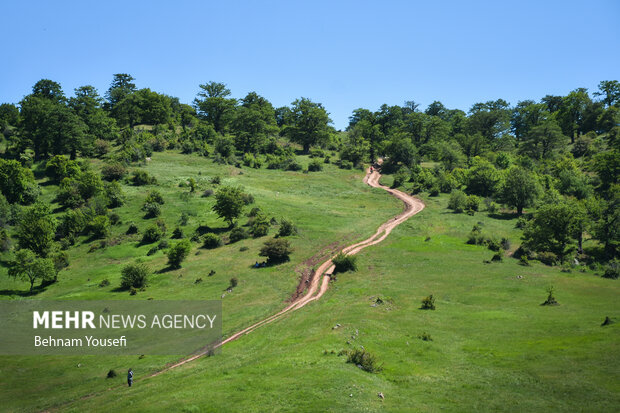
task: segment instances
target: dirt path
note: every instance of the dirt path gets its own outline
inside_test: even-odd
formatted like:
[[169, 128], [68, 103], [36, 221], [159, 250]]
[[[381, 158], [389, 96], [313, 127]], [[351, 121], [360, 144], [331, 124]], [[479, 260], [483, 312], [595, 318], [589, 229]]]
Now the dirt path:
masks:
[[[379, 184], [380, 174], [376, 169], [371, 173], [369, 167], [363, 181], [370, 186], [383, 189], [402, 201], [405, 205], [404, 211], [400, 214], [381, 225], [373, 235], [365, 240], [344, 248], [342, 252], [348, 255], [356, 254], [366, 247], [377, 244], [385, 239], [394, 228], [422, 210], [425, 206], [422, 201], [401, 191]], [[214, 347], [217, 348], [242, 336], [250, 333], [256, 329], [272, 322], [291, 312], [299, 309], [311, 302], [319, 299], [327, 291], [331, 274], [335, 270], [331, 258], [318, 267], [305, 295], [295, 300], [279, 312], [256, 323], [230, 336]], [[190, 357], [168, 366], [162, 370], [153, 374], [149, 377], [157, 376], [169, 370], [186, 364], [207, 354], [210, 349]]]
[[[380, 174], [376, 169], [371, 173], [369, 167], [363, 181], [370, 186], [383, 189], [402, 201], [405, 205], [403, 212], [381, 225], [373, 235], [367, 239], [342, 249], [343, 253], [350, 255], [356, 254], [368, 246], [374, 245], [384, 240], [394, 228], [422, 210], [425, 206], [422, 201], [398, 190], [379, 184]], [[315, 272], [306, 294], [294, 300], [281, 311], [234, 334], [217, 344], [214, 348], [218, 348], [245, 335], [250, 333], [256, 329], [283, 317], [288, 313], [299, 309], [311, 302], [319, 299], [327, 291], [331, 274], [335, 270], [331, 258], [321, 264]], [[146, 377], [142, 380], [160, 375], [172, 369], [182, 366], [208, 354], [212, 348], [207, 348], [190, 357], [183, 359], [176, 363], [167, 366], [161, 370]], [[78, 400], [88, 399], [103, 393], [97, 392], [82, 397]], [[72, 401], [50, 410], [62, 409], [76, 401]]]

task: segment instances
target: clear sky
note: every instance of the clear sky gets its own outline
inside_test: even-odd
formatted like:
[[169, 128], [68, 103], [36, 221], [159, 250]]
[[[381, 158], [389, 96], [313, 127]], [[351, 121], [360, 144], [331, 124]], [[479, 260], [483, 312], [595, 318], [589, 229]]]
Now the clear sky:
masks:
[[344, 128], [353, 109], [363, 107], [374, 110], [384, 103], [401, 105], [406, 100], [414, 100], [424, 107], [436, 99], [448, 107], [466, 110], [475, 102], [502, 98], [514, 104], [523, 99], [539, 99], [546, 94], [565, 94], [579, 86], [594, 91], [600, 80], [620, 79], [620, 0], [556, 1], [338, 1], [233, 1], [131, 1], [62, 1], [0, 1], [0, 39], [0, 102], [18, 102], [41, 77], [59, 81], [68, 95], [78, 86], [92, 84], [103, 95], [115, 73], [129, 73], [135, 77], [137, 86], [179, 97], [182, 102], [191, 103], [198, 90], [198, 85], [212, 80], [226, 83], [238, 99], [253, 90], [269, 99], [276, 107], [286, 105], [302, 95], [324, 104], [337, 128]]

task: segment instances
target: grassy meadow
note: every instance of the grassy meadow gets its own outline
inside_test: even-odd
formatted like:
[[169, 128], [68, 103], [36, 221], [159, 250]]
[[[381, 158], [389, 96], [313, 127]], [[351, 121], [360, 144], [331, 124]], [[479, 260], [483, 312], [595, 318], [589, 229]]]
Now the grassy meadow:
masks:
[[[111, 411], [129, 408], [133, 411], [165, 410], [191, 412], [243, 411], [248, 412], [281, 411], [407, 411], [606, 412], [620, 408], [620, 330], [617, 324], [600, 326], [606, 315], [620, 321], [619, 288], [617, 281], [604, 279], [589, 270], [572, 269], [570, 273], [535, 262], [526, 267], [506, 255], [500, 263], [486, 263], [494, 253], [485, 247], [466, 244], [467, 233], [477, 223], [485, 234], [510, 238], [514, 248], [520, 241], [514, 218], [496, 219], [481, 211], [472, 216], [447, 211], [448, 196], [422, 197], [428, 207], [395, 230], [383, 243], [364, 250], [358, 257], [358, 271], [340, 274], [322, 299], [224, 347], [220, 355], [201, 359], [154, 378], [141, 379], [149, 369], [134, 363], [137, 380], [133, 388], [112, 388], [62, 407], [66, 411]], [[303, 241], [316, 247], [345, 236], [347, 224], [353, 239], [400, 208], [387, 194], [359, 186], [360, 174], [333, 170], [333, 174], [309, 175], [326, 183], [313, 189], [346, 197], [342, 190], [350, 191], [350, 216], [322, 218], [312, 224], [311, 208], [294, 214], [292, 206], [285, 210], [309, 236]], [[297, 253], [293, 261], [260, 280], [243, 281], [267, 284], [255, 298], [250, 310], [233, 304], [228, 296], [224, 298], [225, 332], [279, 307], [296, 282], [278, 280], [291, 275], [299, 257]], [[226, 178], [250, 182], [258, 204], [272, 198], [269, 208], [277, 208], [274, 194], [260, 184], [267, 174], [290, 176], [281, 172], [243, 170], [245, 175]], [[383, 371], [372, 375], [349, 363], [338, 352], [362, 347], [376, 356]], [[22, 373], [32, 380], [38, 361], [25, 359], [2, 371], [2, 388], [18, 382]], [[4, 406], [14, 410], [38, 408], [73, 398], [62, 390], [39, 400], [22, 397]], [[101, 390], [106, 388], [103, 365], [82, 389]], [[76, 373], [63, 359], [51, 359], [39, 374], [51, 375], [53, 366]], [[432, 293], [436, 299], [436, 310], [419, 310], [421, 299]], [[552, 284], [559, 306], [541, 306]], [[137, 297], [156, 295], [160, 288], [167, 291], [162, 280]], [[343, 203], [327, 196], [319, 207]], [[290, 196], [289, 202], [309, 203], [308, 198]], [[282, 185], [280, 195], [289, 183], [275, 179], [270, 185]], [[310, 240], [310, 232], [325, 235], [321, 240]], [[344, 226], [324, 225], [326, 219]], [[294, 246], [301, 249], [301, 236]], [[195, 258], [198, 269], [201, 255]], [[183, 281], [169, 280], [169, 285]]]

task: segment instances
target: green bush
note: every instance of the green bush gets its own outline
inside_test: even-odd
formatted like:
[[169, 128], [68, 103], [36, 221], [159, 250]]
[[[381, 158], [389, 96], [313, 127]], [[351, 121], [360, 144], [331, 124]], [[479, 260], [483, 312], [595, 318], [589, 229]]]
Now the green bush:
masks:
[[153, 218], [157, 217], [161, 215], [161, 209], [160, 204], [151, 202], [147, 202], [142, 206], [141, 210], [145, 212], [145, 218]]
[[149, 175], [146, 171], [142, 170], [135, 170], [132, 175], [131, 182], [132, 180], [133, 185], [138, 186], [151, 185], [155, 185], [157, 182], [156, 178]]
[[269, 263], [274, 263], [288, 261], [290, 255], [293, 251], [288, 240], [282, 239], [283, 238], [275, 239], [275, 238], [266, 241], [260, 251], [259, 256], [267, 257]]
[[182, 229], [178, 227], [176, 227], [172, 233], [171, 238], [174, 239], [180, 239], [184, 238], [184, 234]]
[[619, 260], [614, 260], [610, 262], [605, 266], [605, 270], [602, 276], [603, 278], [614, 279], [618, 279], [620, 274], [620, 265], [618, 261]]
[[126, 232], [127, 235], [135, 234], [138, 233], [138, 228], [136, 224], [132, 222], [130, 222], [128, 228]]
[[295, 225], [290, 221], [287, 220], [283, 218], [280, 222], [280, 227], [277, 235], [278, 237], [289, 236], [297, 233], [297, 229]]
[[148, 244], [153, 243], [158, 241], [162, 238], [163, 234], [163, 232], [159, 226], [157, 225], [150, 225], [145, 231], [142, 238], [142, 243], [144, 244]]
[[144, 202], [145, 204], [150, 203], [155, 203], [161, 205], [163, 205], [165, 202], [161, 193], [157, 190], [153, 190], [148, 193], [148, 194]]
[[364, 349], [355, 349], [348, 354], [347, 363], [351, 363], [354, 364], [363, 370], [372, 373], [377, 373], [381, 371], [382, 367], [378, 365], [378, 363], [375, 356], [368, 352]]
[[311, 161], [308, 166], [308, 171], [313, 172], [315, 172], [322, 171], [323, 167], [323, 163], [318, 159], [315, 159]]
[[143, 263], [134, 263], [132, 264], [128, 264], [122, 269], [121, 276], [121, 288], [125, 289], [134, 288], [143, 288], [147, 285], [149, 277], [151, 273], [150, 269]]
[[455, 190], [451, 192], [448, 204], [448, 208], [458, 213], [462, 212], [466, 209], [467, 205], [467, 195], [463, 191], [459, 190]]
[[423, 299], [422, 302], [420, 309], [427, 310], [435, 310], [435, 299], [432, 294]]
[[252, 236], [256, 238], [264, 236], [268, 234], [270, 224], [268, 218], [263, 214], [259, 213], [251, 220], [250, 227], [250, 231], [249, 231]]
[[249, 237], [249, 235], [245, 229], [241, 227], [235, 227], [231, 232], [229, 238], [231, 243], [237, 242], [243, 239], [245, 239]]
[[203, 247], [209, 249], [213, 249], [219, 247], [223, 244], [221, 238], [217, 235], [213, 233], [208, 233], [204, 235], [203, 242]]
[[558, 262], [558, 256], [552, 252], [544, 251], [542, 252], [538, 252], [535, 257], [535, 259], [547, 265], [552, 266], [557, 264]]
[[341, 160], [339, 164], [339, 167], [342, 169], [352, 169], [354, 165], [353, 164], [351, 161], [343, 160]]
[[335, 267], [334, 272], [339, 273], [350, 271], [356, 271], [357, 269], [356, 257], [352, 255], [347, 255], [341, 252], [333, 258], [332, 261]]
[[109, 234], [110, 226], [110, 222], [108, 216], [97, 216], [92, 219], [88, 226], [89, 231], [93, 236], [95, 238], [106, 238]]
[[104, 191], [106, 202], [106, 206], [110, 208], [115, 208], [119, 207], [123, 205], [125, 201], [125, 196], [122, 190], [121, 185], [116, 181], [115, 181], [104, 184]]
[[287, 164], [285, 169], [288, 171], [301, 171], [303, 168], [301, 164], [295, 160], [292, 160]]
[[122, 164], [118, 162], [113, 163], [104, 165], [101, 172], [103, 179], [107, 181], [118, 181], [122, 179], [127, 173], [127, 169]]
[[182, 262], [189, 255], [192, 246], [190, 241], [185, 239], [178, 242], [171, 247], [170, 248], [167, 253], [168, 260], [168, 264], [174, 268], [180, 268]]
[[475, 195], [471, 195], [467, 197], [466, 208], [468, 212], [468, 213], [475, 212], [479, 210], [480, 202], [480, 198]]

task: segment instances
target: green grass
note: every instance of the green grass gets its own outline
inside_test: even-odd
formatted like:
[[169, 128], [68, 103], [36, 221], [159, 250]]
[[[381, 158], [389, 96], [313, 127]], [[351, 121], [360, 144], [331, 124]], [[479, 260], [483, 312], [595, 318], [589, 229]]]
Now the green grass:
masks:
[[[385, 411], [566, 411], [617, 411], [620, 407], [620, 330], [617, 323], [606, 327], [599, 326], [607, 315], [620, 321], [619, 282], [601, 278], [590, 271], [564, 273], [558, 268], [535, 263], [526, 268], [507, 256], [502, 263], [484, 264], [494, 254], [485, 247], [465, 244], [466, 235], [480, 221], [484, 233], [519, 244], [520, 231], [515, 228], [515, 219], [491, 219], [483, 211], [472, 216], [447, 211], [447, 194], [434, 198], [424, 198], [427, 208], [393, 231], [385, 241], [360, 252], [357, 271], [340, 274], [323, 298], [226, 346], [215, 357], [203, 358], [154, 378], [143, 378], [165, 358], [38, 357], [2, 358], [0, 396], [5, 410], [36, 410], [57, 405], [68, 411], [112, 411], [129, 408], [133, 411]], [[233, 265], [241, 282], [239, 290], [223, 299], [226, 334], [281, 307], [296, 285], [295, 268], [318, 248], [334, 241], [349, 242], [371, 233], [378, 224], [399, 211], [401, 205], [384, 192], [362, 186], [360, 172], [341, 171], [331, 167], [326, 172], [306, 175], [287, 172], [244, 169], [244, 175], [220, 173], [226, 182], [243, 184], [256, 198], [259, 206], [292, 219], [302, 231], [293, 241], [296, 251], [291, 262], [271, 271], [247, 270], [247, 265], [253, 263], [261, 241], [249, 240], [192, 257], [182, 270], [159, 277], [147, 291], [136, 298], [217, 298], [232, 274], [224, 269]], [[75, 266], [75, 260], [60, 284], [43, 293], [52, 297], [101, 298], [130, 296], [90, 287], [82, 278], [89, 277], [95, 282], [96, 264], [88, 271]], [[118, 264], [143, 249], [122, 245], [81, 257], [84, 267], [90, 259], [109, 260], [109, 268], [97, 277], [109, 276], [113, 287], [118, 279]], [[164, 183], [168, 176], [194, 176], [195, 162], [204, 162], [203, 178], [222, 169], [198, 158], [166, 153], [168, 172], [157, 177]], [[361, 346], [376, 355], [384, 370], [376, 375], [365, 372], [333, 353]], [[129, 366], [136, 372], [134, 388], [119, 387], [125, 378], [104, 379], [109, 367], [124, 373]], [[196, 273], [214, 268], [218, 273], [197, 287], [190, 285]], [[559, 306], [542, 307], [548, 285], [554, 285]], [[436, 311], [420, 310], [420, 301], [430, 293], [436, 297]], [[201, 222], [221, 226], [221, 221], [207, 215]], [[149, 261], [155, 267], [164, 265], [163, 257], [157, 255]], [[175, 193], [176, 178], [169, 178], [167, 194]], [[418, 336], [428, 332], [434, 341], [422, 341]], [[204, 203], [204, 211], [212, 200], [197, 199], [189, 202]], [[171, 196], [163, 207], [167, 212], [175, 198]], [[251, 247], [245, 254], [237, 251], [242, 244]], [[92, 391], [97, 393], [90, 398], [74, 400]], [[373, 306], [376, 297], [382, 297], [384, 304]], [[200, 220], [195, 216], [189, 226], [194, 228]], [[155, 163], [147, 167], [157, 175]]]
[[[471, 216], [446, 212], [447, 196], [425, 199], [428, 208], [393, 231], [386, 241], [359, 254], [359, 272], [341, 274], [322, 299], [225, 347], [219, 356], [205, 358], [158, 377], [137, 382], [133, 389], [115, 389], [69, 406], [69, 411], [108, 411], [130, 406], [131, 410], [224, 411], [472, 411], [617, 411], [620, 404], [619, 325], [599, 326], [606, 315], [619, 319], [618, 283], [587, 272], [564, 273], [537, 263], [525, 268], [509, 257], [503, 263], [483, 264], [493, 253], [484, 247], [465, 245], [465, 236], [474, 223], [482, 222], [485, 229], [495, 234], [515, 237], [514, 220], [493, 220], [481, 213]], [[330, 353], [362, 346], [378, 357], [384, 371], [373, 375], [345, 362], [347, 357]], [[548, 285], [554, 285], [560, 306], [542, 307]], [[435, 311], [419, 310], [421, 299], [431, 293], [437, 298]], [[434, 341], [423, 341], [417, 337], [426, 331]], [[383, 297], [385, 305], [371, 306], [377, 296]], [[376, 396], [380, 391], [386, 396], [383, 401]]]
[[[344, 171], [328, 164], [323, 172], [306, 174], [262, 169], [258, 170], [217, 165], [204, 157], [183, 155], [171, 151], [155, 154], [144, 168], [158, 179], [158, 186], [137, 187], [122, 185], [127, 197], [127, 203], [116, 211], [124, 223], [114, 227], [110, 238], [120, 240], [119, 244], [88, 253], [90, 244], [84, 236], [69, 251], [71, 266], [59, 274], [59, 282], [36, 295], [36, 299], [121, 299], [125, 300], [168, 299], [220, 299], [233, 276], [240, 281], [236, 289], [223, 297], [224, 329], [225, 336], [269, 315], [285, 306], [286, 301], [295, 290], [304, 263], [326, 246], [343, 246], [372, 234], [379, 224], [390, 217], [399, 206], [398, 202], [362, 184], [362, 171]], [[267, 237], [245, 240], [213, 250], [205, 250], [196, 244], [181, 269], [154, 274], [146, 291], [131, 297], [127, 292], [114, 292], [120, 284], [120, 270], [123, 264], [140, 257], [155, 271], [165, 268], [167, 260], [163, 250], [147, 258], [146, 253], [153, 245], [139, 245], [141, 235], [124, 236], [129, 221], [135, 221], [142, 232], [154, 219], [142, 219], [141, 206], [149, 190], [157, 188], [164, 195], [165, 203], [162, 207], [162, 217], [168, 225], [168, 235], [172, 232], [183, 212], [191, 214], [188, 225], [183, 228], [188, 237], [201, 224], [223, 231], [228, 226], [211, 211], [215, 197], [203, 198], [199, 195], [207, 188], [218, 189], [209, 183], [216, 174], [222, 177], [222, 185], [242, 185], [257, 201], [245, 210], [258, 205], [269, 217], [289, 218], [299, 229], [299, 234], [289, 238], [294, 249], [290, 262], [278, 266], [258, 269], [251, 268], [255, 261], [264, 259], [257, 254]], [[130, 366], [143, 372], [156, 370], [178, 356], [139, 359], [133, 357], [1, 357], [0, 399], [8, 401], [2, 405], [7, 409], [40, 409], [79, 395], [106, 388], [112, 381], [103, 379], [110, 368], [125, 372]], [[0, 270], [0, 290], [3, 298], [21, 299], [20, 293], [27, 290], [27, 283], [9, 279], [4, 268]], [[198, 181], [199, 192], [188, 199], [180, 195], [188, 190], [178, 185], [190, 177]], [[43, 199], [52, 202], [56, 187], [48, 184], [44, 189]], [[107, 278], [111, 286], [100, 288], [98, 283]], [[308, 157], [299, 157], [302, 164], [309, 163]], [[270, 236], [276, 235], [277, 227], [270, 230]], [[203, 278], [202, 284], [193, 283], [198, 278]], [[248, 218], [242, 217], [239, 222], [243, 225]], [[216, 274], [207, 276], [212, 269]]]

